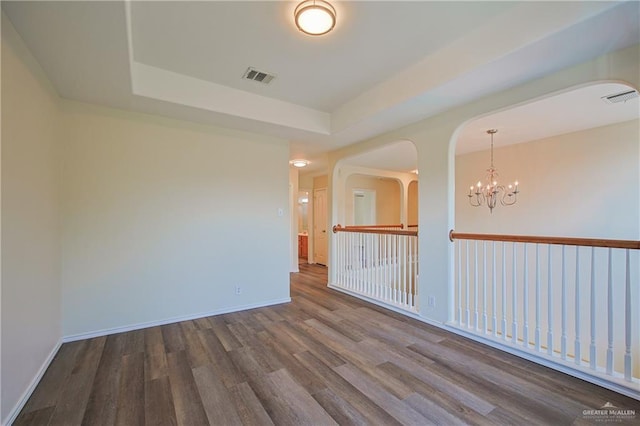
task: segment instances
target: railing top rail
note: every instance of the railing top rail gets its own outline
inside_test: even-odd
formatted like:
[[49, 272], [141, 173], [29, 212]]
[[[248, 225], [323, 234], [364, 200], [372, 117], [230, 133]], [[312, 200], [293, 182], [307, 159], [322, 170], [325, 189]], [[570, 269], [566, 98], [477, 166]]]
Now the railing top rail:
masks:
[[401, 224], [394, 224], [390, 225], [348, 225], [343, 228], [346, 229], [372, 229], [391, 228], [396, 228], [403, 229], [405, 225]]
[[533, 243], [563, 245], [584, 246], [629, 249], [640, 249], [640, 241], [630, 240], [597, 239], [587, 238], [557, 237], [533, 236], [513, 235], [491, 234], [461, 233], [451, 230], [449, 234], [450, 240], [459, 239], [493, 241]]
[[362, 228], [358, 228], [342, 227], [341, 225], [337, 225], [333, 227], [333, 233], [342, 232], [362, 233], [375, 234], [398, 235], [414, 236], [418, 236], [418, 231], [410, 231], [391, 229], [380, 229]]

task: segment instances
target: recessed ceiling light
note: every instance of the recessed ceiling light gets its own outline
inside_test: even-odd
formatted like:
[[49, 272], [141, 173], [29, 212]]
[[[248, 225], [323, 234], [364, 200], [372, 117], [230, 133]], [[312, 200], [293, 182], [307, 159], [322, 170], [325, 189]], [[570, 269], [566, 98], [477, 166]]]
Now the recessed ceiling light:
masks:
[[294, 12], [295, 23], [299, 30], [307, 34], [316, 36], [325, 34], [332, 30], [336, 23], [336, 12], [332, 5], [323, 0], [307, 0], [299, 3]]
[[291, 160], [290, 163], [292, 165], [295, 167], [301, 168], [307, 166], [309, 163], [309, 161], [302, 159], [298, 159], [294, 160]]

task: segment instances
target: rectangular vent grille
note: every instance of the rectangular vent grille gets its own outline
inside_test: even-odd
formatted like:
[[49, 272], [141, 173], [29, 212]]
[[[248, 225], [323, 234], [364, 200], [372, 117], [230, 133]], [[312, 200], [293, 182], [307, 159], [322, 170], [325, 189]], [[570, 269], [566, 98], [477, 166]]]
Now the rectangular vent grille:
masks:
[[602, 98], [603, 101], [609, 104], [624, 102], [639, 96], [637, 90], [631, 90], [620, 93], [603, 97]]
[[250, 80], [258, 82], [265, 84], [269, 84], [276, 76], [262, 71], [257, 70], [249, 66], [243, 76], [244, 79]]

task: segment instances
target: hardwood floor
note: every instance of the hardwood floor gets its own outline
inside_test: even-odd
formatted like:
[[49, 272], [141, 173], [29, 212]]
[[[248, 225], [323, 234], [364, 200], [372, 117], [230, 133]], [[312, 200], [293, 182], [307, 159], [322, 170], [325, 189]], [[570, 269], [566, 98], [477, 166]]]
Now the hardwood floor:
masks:
[[622, 409], [636, 410], [635, 422], [640, 421], [640, 402], [493, 349], [326, 288], [326, 268], [301, 263], [301, 272], [291, 276], [292, 303], [195, 320], [64, 344], [14, 424], [19, 425], [270, 425], [291, 425], [370, 424], [374, 425], [539, 424], [561, 425], [593, 423], [582, 411], [601, 408], [607, 401]]

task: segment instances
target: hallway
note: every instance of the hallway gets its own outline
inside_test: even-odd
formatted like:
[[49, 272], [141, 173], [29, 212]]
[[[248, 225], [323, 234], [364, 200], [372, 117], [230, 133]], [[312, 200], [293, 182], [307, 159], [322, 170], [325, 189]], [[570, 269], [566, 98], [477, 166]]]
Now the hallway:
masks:
[[20, 425], [171, 424], [194, 425], [219, 424], [283, 425], [370, 424], [548, 424], [559, 425], [593, 423], [584, 410], [597, 410], [607, 403], [640, 413], [640, 402], [479, 344], [326, 288], [327, 271], [324, 267], [300, 263], [300, 273], [291, 274], [292, 303], [205, 318], [64, 344], [15, 424]]

